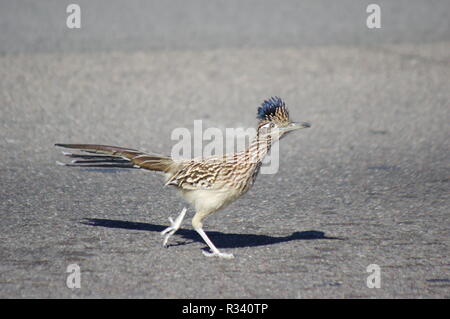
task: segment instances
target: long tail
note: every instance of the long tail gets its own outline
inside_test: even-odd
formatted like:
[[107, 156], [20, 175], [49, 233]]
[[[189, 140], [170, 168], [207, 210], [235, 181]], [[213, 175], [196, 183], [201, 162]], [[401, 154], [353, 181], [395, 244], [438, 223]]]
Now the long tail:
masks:
[[[56, 146], [78, 150], [90, 154], [80, 154], [65, 152], [63, 152], [64, 155], [74, 159], [69, 163], [65, 163], [57, 162], [58, 164], [66, 166], [85, 167], [110, 168], [141, 168], [156, 171], [169, 172], [175, 163], [171, 158], [166, 156], [150, 155], [137, 150], [113, 146], [89, 144], [54, 144]], [[102, 154], [100, 155], [93, 155], [95, 154]]]

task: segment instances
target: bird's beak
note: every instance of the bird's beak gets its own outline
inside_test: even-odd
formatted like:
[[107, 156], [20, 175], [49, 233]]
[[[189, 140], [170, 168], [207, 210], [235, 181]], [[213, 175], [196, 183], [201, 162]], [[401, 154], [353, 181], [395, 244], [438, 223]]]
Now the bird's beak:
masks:
[[303, 122], [299, 123], [295, 122], [292, 122], [287, 126], [282, 129], [284, 130], [282, 131], [287, 132], [299, 129], [307, 128], [311, 127], [311, 124], [307, 122]]

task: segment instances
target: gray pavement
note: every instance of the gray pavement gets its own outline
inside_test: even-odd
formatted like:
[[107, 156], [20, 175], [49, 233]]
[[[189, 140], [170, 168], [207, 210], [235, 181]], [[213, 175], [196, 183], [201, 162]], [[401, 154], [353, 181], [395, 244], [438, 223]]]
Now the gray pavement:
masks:
[[[78, 1], [82, 9], [82, 29], [69, 31], [65, 26], [65, 5], [60, 1], [0, 1], [0, 298], [37, 298], [139, 297], [158, 298], [450, 298], [449, 218], [450, 190], [450, 34], [448, 1], [378, 1], [382, 8], [382, 30], [367, 30], [365, 7], [370, 2], [358, 1], [262, 1], [177, 1], [171, 2], [123, 1]], [[280, 144], [281, 162], [277, 175], [260, 175], [253, 189], [237, 202], [207, 219], [204, 228], [218, 247], [237, 256], [234, 260], [207, 259], [200, 251], [206, 247], [187, 219], [167, 250], [161, 246], [160, 232], [168, 225], [167, 216], [175, 216], [185, 204], [173, 188], [164, 188], [161, 175], [135, 170], [72, 169], [54, 164], [63, 157], [52, 145], [57, 142], [103, 143], [137, 148], [158, 153], [168, 153], [175, 142], [170, 137], [174, 127], [193, 128], [193, 120], [203, 119], [204, 127], [247, 127], [255, 125], [256, 106], [271, 94], [284, 97], [294, 120], [311, 122], [314, 126], [285, 138]], [[81, 289], [66, 288], [67, 265], [78, 264], [81, 270]], [[374, 263], [381, 267], [381, 289], [368, 289], [366, 267]]]

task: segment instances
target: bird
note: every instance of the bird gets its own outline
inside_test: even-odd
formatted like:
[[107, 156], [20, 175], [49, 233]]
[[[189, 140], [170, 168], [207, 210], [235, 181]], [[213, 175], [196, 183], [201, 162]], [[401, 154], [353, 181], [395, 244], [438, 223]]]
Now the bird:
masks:
[[[56, 162], [65, 166], [108, 168], [134, 168], [162, 172], [165, 177], [165, 185], [174, 186], [179, 190], [186, 201], [196, 210], [191, 222], [194, 229], [209, 247], [210, 251], [202, 250], [204, 255], [210, 257], [215, 256], [228, 259], [235, 258], [233, 254], [220, 251], [211, 241], [203, 229], [203, 222], [206, 217], [222, 209], [239, 198], [251, 188], [260, 170], [263, 158], [267, 155], [273, 143], [295, 130], [312, 127], [309, 122], [291, 122], [286, 104], [280, 97], [275, 96], [264, 100], [262, 104], [257, 108], [257, 124], [256, 135], [245, 150], [223, 155], [186, 159], [175, 159], [169, 156], [165, 156], [150, 154], [134, 149], [114, 146], [91, 144], [68, 144], [58, 143], [54, 146], [78, 150], [78, 154], [62, 151], [64, 155], [75, 159], [68, 163]], [[185, 206], [175, 220], [169, 217], [170, 225], [160, 233], [163, 237], [163, 246], [167, 247], [168, 240], [180, 227], [187, 211]]]

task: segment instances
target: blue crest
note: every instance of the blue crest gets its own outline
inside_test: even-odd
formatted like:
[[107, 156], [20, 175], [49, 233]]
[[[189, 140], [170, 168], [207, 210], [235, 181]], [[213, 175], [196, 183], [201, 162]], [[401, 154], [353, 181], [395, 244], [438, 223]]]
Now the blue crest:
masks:
[[269, 99], [264, 101], [258, 109], [257, 118], [261, 120], [267, 119], [268, 116], [273, 116], [275, 115], [275, 111], [279, 108], [285, 108], [285, 102], [280, 98], [276, 96], [274, 97], [269, 98]]

